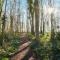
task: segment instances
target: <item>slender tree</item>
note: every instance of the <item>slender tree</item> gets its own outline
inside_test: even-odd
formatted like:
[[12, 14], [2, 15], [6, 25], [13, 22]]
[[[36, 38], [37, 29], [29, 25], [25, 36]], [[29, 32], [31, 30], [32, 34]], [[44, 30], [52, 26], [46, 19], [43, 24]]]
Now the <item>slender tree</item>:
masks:
[[[51, 39], [53, 39], [54, 33], [54, 20], [55, 22], [54, 17], [54, 13], [52, 11], [50, 16], [51, 18]], [[48, 4], [50, 8], [53, 8], [53, 0], [48, 0]]]
[[2, 9], [4, 1], [5, 0], [0, 0], [0, 16], [1, 18]]
[[41, 23], [40, 30], [41, 34], [44, 34], [45, 28], [44, 30], [45, 26], [45, 25], [43, 13], [43, 0], [41, 0], [40, 3], [41, 7], [40, 5], [41, 9]]
[[35, 32], [34, 34], [34, 0], [28, 0], [28, 4], [29, 10], [31, 16], [30, 21], [31, 19], [31, 32], [34, 36]]
[[0, 0], [0, 31], [1, 31], [2, 19], [2, 9], [4, 2], [4, 0]]
[[34, 3], [35, 9], [35, 31], [36, 37], [38, 40], [39, 36], [39, 0], [35, 0], [35, 5]]
[[3, 40], [2, 45], [4, 48], [5, 38], [4, 40], [5, 34], [4, 36], [5, 31], [5, 27], [6, 19], [6, 10], [7, 4], [7, 0], [5, 2], [5, 9], [2, 19], [2, 42]]
[[16, 0], [12, 0], [13, 4], [13, 13], [12, 11], [13, 17], [13, 24], [14, 28], [13, 26], [14, 32], [16, 32]]
[[10, 32], [13, 32], [13, 16], [12, 12], [13, 8], [12, 4], [12, 0], [10, 0]]
[[[17, 13], [17, 32], [19, 30], [21, 33], [21, 25], [20, 14], [21, 16], [20, 11], [20, 0], [19, 0], [18, 4]], [[19, 26], [19, 27], [18, 28], [18, 26]]]
[[2, 19], [2, 34], [4, 34], [5, 27], [6, 19], [6, 10], [7, 4], [7, 0], [4, 2], [6, 2], [5, 5], [5, 9]]

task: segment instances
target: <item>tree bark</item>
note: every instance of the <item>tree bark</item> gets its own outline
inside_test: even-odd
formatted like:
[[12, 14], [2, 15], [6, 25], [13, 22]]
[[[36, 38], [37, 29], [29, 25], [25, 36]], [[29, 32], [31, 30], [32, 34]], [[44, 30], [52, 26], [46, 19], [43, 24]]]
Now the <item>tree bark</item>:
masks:
[[35, 29], [36, 39], [40, 38], [39, 37], [39, 5], [38, 0], [35, 0]]

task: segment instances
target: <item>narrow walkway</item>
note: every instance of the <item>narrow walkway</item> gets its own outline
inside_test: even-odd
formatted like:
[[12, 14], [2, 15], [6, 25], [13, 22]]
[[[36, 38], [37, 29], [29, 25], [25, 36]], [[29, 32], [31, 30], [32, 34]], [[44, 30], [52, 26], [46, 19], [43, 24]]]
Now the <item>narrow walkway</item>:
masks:
[[30, 48], [29, 47], [30, 42], [25, 42], [27, 43], [22, 44], [19, 48], [18, 52], [17, 52], [11, 56], [10, 60], [22, 60], [24, 57], [28, 52]]
[[[18, 50], [19, 51], [11, 55], [10, 60], [37, 60], [33, 58], [32, 54], [33, 54], [31, 50], [30, 51], [30, 46], [31, 42], [29, 41], [28, 40], [26, 36], [25, 35], [23, 36], [22, 34], [21, 45]], [[31, 55], [30, 54], [32, 55], [27, 59], [23, 58], [27, 55]]]

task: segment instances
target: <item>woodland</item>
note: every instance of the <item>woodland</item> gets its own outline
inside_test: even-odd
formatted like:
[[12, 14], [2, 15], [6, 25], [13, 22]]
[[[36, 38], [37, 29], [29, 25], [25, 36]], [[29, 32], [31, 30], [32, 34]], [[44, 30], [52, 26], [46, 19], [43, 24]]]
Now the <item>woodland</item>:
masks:
[[59, 3], [60, 5], [60, 0], [0, 0], [0, 60], [60, 60], [60, 7]]

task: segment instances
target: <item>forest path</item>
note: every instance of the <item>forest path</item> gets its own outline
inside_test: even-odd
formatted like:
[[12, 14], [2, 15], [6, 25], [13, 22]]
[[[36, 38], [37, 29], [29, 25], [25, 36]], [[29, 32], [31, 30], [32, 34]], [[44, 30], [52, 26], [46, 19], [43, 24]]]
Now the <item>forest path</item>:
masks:
[[21, 35], [21, 45], [19, 47], [18, 52], [17, 52], [12, 55], [11, 54], [10, 60], [25, 60], [24, 58], [27, 54], [31, 56], [28, 57], [30, 58], [26, 60], [36, 60], [32, 57], [32, 51], [30, 50], [30, 46], [31, 42], [27, 39], [27, 37], [25, 33]]

